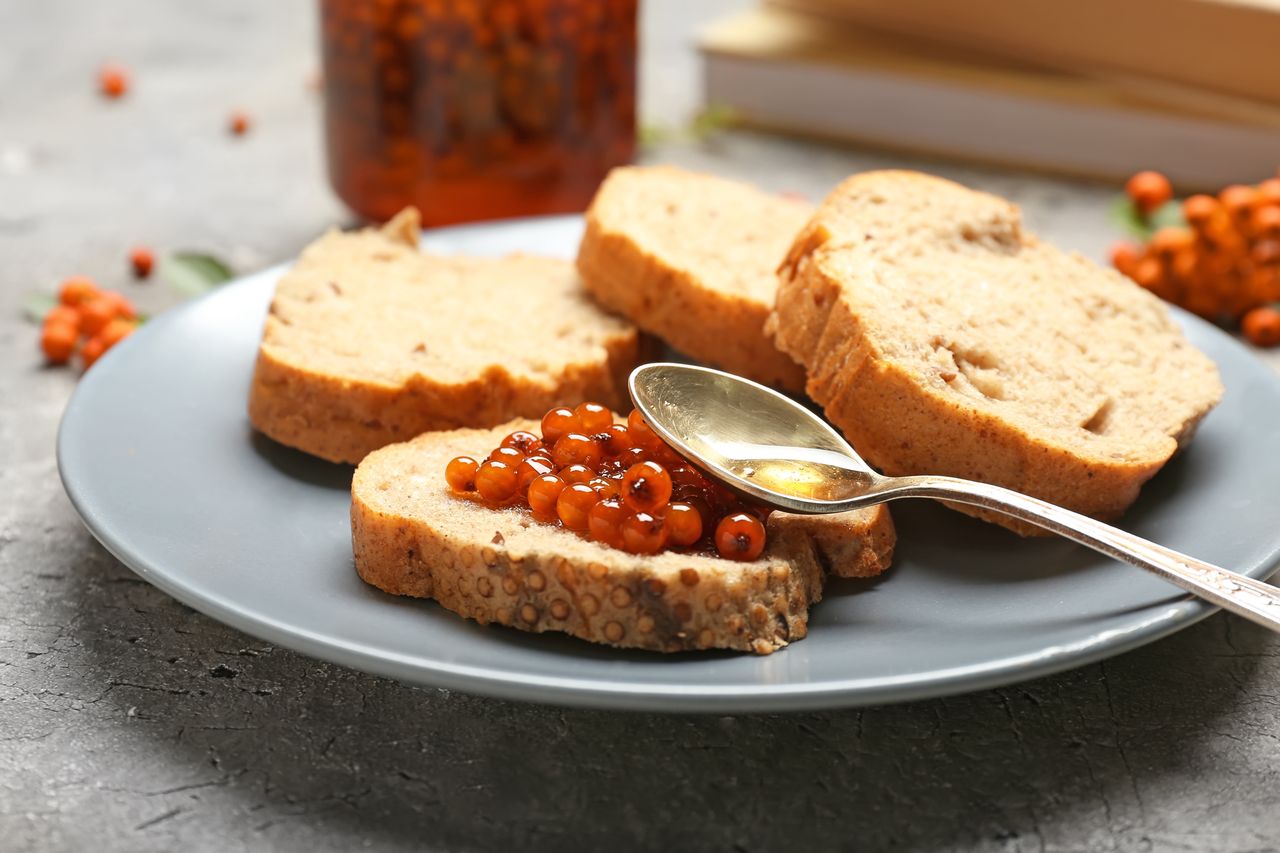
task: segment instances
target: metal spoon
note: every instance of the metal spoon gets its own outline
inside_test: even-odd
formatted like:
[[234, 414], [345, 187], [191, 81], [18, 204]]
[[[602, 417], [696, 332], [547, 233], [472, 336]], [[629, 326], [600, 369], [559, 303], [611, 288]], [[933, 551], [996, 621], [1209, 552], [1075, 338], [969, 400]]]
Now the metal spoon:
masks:
[[765, 504], [795, 513], [818, 514], [851, 510], [902, 498], [942, 499], [990, 509], [1036, 525], [1151, 572], [1231, 612], [1280, 632], [1280, 588], [1181, 554], [1087, 516], [999, 486], [945, 476], [886, 477], [874, 472], [832, 427], [798, 403], [762, 385], [718, 370], [673, 363], [650, 363], [634, 369], [628, 382], [632, 399], [651, 428], [677, 450], [724, 484]]

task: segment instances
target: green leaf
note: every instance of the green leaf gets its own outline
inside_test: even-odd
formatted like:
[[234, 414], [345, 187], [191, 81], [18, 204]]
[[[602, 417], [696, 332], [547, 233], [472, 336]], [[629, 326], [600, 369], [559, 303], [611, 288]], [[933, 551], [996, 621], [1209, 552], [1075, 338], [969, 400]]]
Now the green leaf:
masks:
[[724, 104], [710, 103], [702, 108], [692, 120], [689, 130], [692, 137], [698, 141], [705, 141], [718, 132], [735, 126], [741, 123], [743, 118], [741, 113], [733, 107]]
[[1180, 201], [1171, 200], [1147, 217], [1142, 216], [1128, 195], [1121, 195], [1114, 200], [1109, 211], [1111, 221], [1116, 227], [1135, 239], [1145, 242], [1159, 229], [1166, 226], [1184, 226], [1185, 222]]
[[1178, 200], [1171, 200], [1154, 212], [1149, 219], [1150, 226], [1153, 232], [1163, 227], [1171, 226], [1184, 227], [1186, 223], [1181, 204]]
[[163, 259], [159, 265], [158, 274], [172, 289], [186, 296], [198, 296], [217, 288], [234, 277], [234, 273], [227, 264], [213, 255], [191, 252], [179, 252]]
[[637, 141], [643, 147], [648, 147], [670, 141], [674, 135], [671, 128], [665, 125], [653, 123], [641, 123], [637, 129]]
[[22, 310], [27, 319], [33, 323], [41, 324], [49, 311], [58, 304], [58, 299], [51, 294], [40, 292], [33, 292], [25, 297], [22, 302]]

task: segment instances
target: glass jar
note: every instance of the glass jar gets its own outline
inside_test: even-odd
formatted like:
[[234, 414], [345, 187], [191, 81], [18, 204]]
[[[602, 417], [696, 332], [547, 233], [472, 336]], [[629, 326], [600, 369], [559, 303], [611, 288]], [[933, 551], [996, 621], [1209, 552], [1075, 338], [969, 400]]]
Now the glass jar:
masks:
[[417, 205], [426, 224], [436, 225], [491, 218], [583, 210], [608, 169], [631, 161], [635, 144], [636, 0], [320, 0], [325, 120], [329, 176], [336, 193], [357, 213], [376, 222], [389, 218], [406, 205]]

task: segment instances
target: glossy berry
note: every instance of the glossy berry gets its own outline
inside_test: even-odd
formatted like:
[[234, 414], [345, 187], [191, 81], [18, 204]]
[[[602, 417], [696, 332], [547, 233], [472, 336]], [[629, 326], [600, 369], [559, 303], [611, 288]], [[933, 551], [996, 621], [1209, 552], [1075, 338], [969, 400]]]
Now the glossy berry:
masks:
[[1169, 181], [1164, 175], [1153, 171], [1143, 171], [1132, 176], [1126, 184], [1126, 192], [1142, 215], [1148, 215], [1172, 199], [1173, 192]]
[[634, 446], [624, 451], [616, 460], [623, 470], [632, 466], [648, 460], [650, 455], [645, 448]]
[[620, 493], [620, 484], [618, 480], [605, 477], [595, 477], [587, 482], [597, 493], [602, 499], [615, 498], [619, 497]]
[[604, 456], [611, 459], [618, 457], [633, 446], [628, 428], [620, 424], [613, 424], [593, 436], [599, 444]]
[[447, 464], [445, 473], [447, 483], [455, 492], [466, 493], [476, 491], [476, 476], [479, 469], [479, 463], [473, 458], [466, 456], [460, 456], [453, 459]]
[[500, 446], [494, 449], [487, 458], [490, 461], [502, 461], [507, 463], [513, 467], [518, 467], [521, 462], [525, 460], [525, 454], [513, 447]]
[[566, 407], [558, 407], [548, 412], [544, 417], [541, 424], [543, 442], [549, 446], [555, 444], [560, 437], [568, 433], [578, 431], [577, 419], [573, 411]]
[[655, 462], [649, 461], [630, 466], [622, 479], [622, 498], [629, 507], [638, 512], [654, 512], [667, 503], [672, 493], [672, 480], [665, 467]]
[[745, 512], [738, 512], [721, 519], [716, 528], [714, 540], [718, 553], [724, 558], [741, 561], [755, 560], [762, 552], [765, 544], [765, 528], [761, 521], [753, 515]]
[[673, 502], [668, 508], [664, 518], [668, 533], [669, 542], [673, 545], [680, 547], [685, 547], [695, 543], [702, 537], [703, 525], [702, 518], [699, 510], [689, 503], [679, 502]]
[[593, 488], [583, 482], [567, 486], [558, 496], [556, 507], [557, 514], [564, 526], [572, 530], [581, 531], [587, 530], [590, 510], [601, 500]]
[[129, 261], [135, 277], [144, 280], [150, 276], [154, 266], [155, 259], [152, 250], [146, 247], [136, 247], [130, 251]]
[[628, 417], [628, 427], [634, 446], [649, 449], [655, 448], [662, 444], [662, 440], [650, 428], [639, 411], [633, 409]]
[[475, 478], [476, 490], [485, 501], [492, 503], [503, 503], [515, 496], [518, 488], [518, 476], [514, 467], [503, 461], [487, 461], [480, 466]]
[[622, 524], [631, 514], [618, 498], [606, 498], [601, 500], [591, 508], [588, 517], [588, 533], [593, 540], [617, 547], [622, 546]]
[[561, 478], [553, 474], [539, 475], [529, 484], [527, 492], [527, 500], [532, 512], [541, 517], [554, 517], [556, 513], [557, 498], [567, 485]]
[[668, 534], [663, 519], [648, 512], [637, 512], [624, 520], [621, 526], [623, 549], [634, 554], [651, 554], [660, 551], [666, 543]]
[[596, 473], [590, 468], [584, 465], [578, 464], [574, 464], [560, 469], [558, 473], [561, 478], [567, 483], [571, 484], [580, 483], [585, 483], [596, 477]]
[[531, 456], [545, 448], [540, 438], [531, 432], [521, 430], [510, 433], [503, 440], [500, 446], [518, 449], [524, 456]]
[[613, 414], [608, 408], [597, 403], [584, 402], [573, 411], [578, 422], [578, 429], [585, 434], [594, 434], [605, 430], [613, 424]]
[[517, 467], [518, 484], [521, 491], [527, 490], [534, 479], [541, 476], [555, 473], [555, 467], [550, 459], [543, 456], [531, 456], [521, 461]]
[[599, 463], [602, 457], [602, 452], [599, 444], [593, 437], [577, 432], [571, 432], [564, 435], [556, 441], [552, 451], [553, 458], [557, 465], [561, 467], [577, 464], [581, 464], [593, 468]]

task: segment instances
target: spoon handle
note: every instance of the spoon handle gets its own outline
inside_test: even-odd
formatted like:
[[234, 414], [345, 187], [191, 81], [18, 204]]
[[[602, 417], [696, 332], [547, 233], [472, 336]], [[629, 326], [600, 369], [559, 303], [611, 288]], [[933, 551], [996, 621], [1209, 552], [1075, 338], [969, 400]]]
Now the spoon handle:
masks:
[[1280, 588], [1193, 558], [1087, 516], [1015, 491], [979, 482], [947, 477], [902, 477], [884, 481], [882, 498], [923, 497], [954, 501], [997, 511], [1044, 528], [1120, 560], [1147, 570], [1223, 608], [1274, 630], [1280, 631]]

